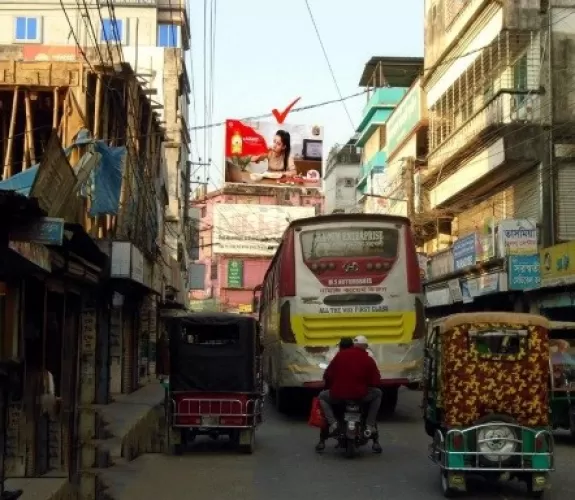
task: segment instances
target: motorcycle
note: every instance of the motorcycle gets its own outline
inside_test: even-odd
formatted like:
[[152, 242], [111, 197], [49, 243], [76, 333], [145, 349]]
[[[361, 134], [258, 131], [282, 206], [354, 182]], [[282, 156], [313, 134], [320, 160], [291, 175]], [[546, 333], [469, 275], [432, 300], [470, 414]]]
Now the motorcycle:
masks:
[[372, 443], [372, 451], [376, 453], [381, 453], [382, 449], [379, 443], [379, 436], [377, 430], [373, 433], [366, 427], [366, 409], [362, 407], [362, 403], [355, 401], [347, 401], [343, 404], [334, 406], [334, 412], [338, 422], [338, 428], [334, 435], [330, 436], [328, 428], [322, 428], [320, 432], [320, 441], [316, 447], [316, 451], [321, 453], [325, 448], [325, 441], [331, 437], [338, 441], [336, 448], [344, 450], [346, 457], [353, 458], [357, 453], [360, 447], [365, 446], [371, 439]]

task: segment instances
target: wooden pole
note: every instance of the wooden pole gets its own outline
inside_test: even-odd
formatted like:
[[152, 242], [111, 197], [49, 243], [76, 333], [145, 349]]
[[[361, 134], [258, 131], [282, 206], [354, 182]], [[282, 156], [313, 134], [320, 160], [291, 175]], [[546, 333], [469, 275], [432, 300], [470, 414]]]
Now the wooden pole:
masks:
[[25, 105], [26, 125], [26, 129], [27, 145], [29, 149], [30, 159], [31, 165], [36, 165], [36, 160], [34, 138], [33, 123], [31, 107], [31, 103], [29, 91], [25, 91]]
[[18, 103], [19, 88], [17, 86], [14, 90], [13, 99], [10, 122], [8, 138], [7, 142], [3, 173], [3, 180], [8, 179], [12, 174], [12, 165], [13, 147]]
[[95, 99], [94, 122], [93, 128], [94, 138], [99, 140], [101, 132], [101, 122], [102, 100], [102, 75], [98, 73], [97, 78]]
[[26, 125], [25, 130], [23, 145], [22, 166], [22, 171], [27, 170], [28, 166], [28, 162], [30, 155], [28, 140], [28, 130]]
[[407, 205], [407, 215], [411, 220], [415, 215], [415, 187], [414, 183], [415, 165], [415, 160], [412, 156], [407, 159], [406, 172], [406, 183]]
[[52, 126], [53, 130], [58, 128], [59, 120], [58, 121], [59, 113], [59, 87], [55, 87], [53, 91], [53, 119]]

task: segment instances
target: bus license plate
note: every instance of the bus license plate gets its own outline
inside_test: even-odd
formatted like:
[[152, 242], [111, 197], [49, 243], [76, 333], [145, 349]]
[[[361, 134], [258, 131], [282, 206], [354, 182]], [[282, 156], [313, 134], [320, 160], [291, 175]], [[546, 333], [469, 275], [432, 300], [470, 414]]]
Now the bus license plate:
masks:
[[344, 420], [350, 422], [360, 422], [361, 418], [359, 414], [351, 413], [345, 413]]
[[202, 422], [202, 426], [207, 427], [211, 427], [218, 426], [219, 424], [219, 418], [217, 417], [210, 416], [208, 417], [202, 417], [201, 422]]

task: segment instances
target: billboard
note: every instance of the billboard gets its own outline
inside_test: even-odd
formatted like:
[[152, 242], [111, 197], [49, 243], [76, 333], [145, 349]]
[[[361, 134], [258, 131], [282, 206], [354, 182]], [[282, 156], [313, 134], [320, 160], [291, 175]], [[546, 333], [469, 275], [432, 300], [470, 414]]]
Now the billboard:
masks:
[[213, 224], [213, 238], [212, 245], [214, 254], [234, 254], [256, 256], [273, 256], [281, 240], [283, 233], [291, 221], [315, 215], [315, 208], [311, 206], [307, 207], [280, 206], [274, 205], [231, 204], [214, 205]]
[[[227, 120], [225, 130], [225, 182], [274, 186], [288, 186], [321, 187], [323, 154], [323, 128], [317, 125], [278, 124], [274, 122]], [[286, 136], [290, 140], [290, 154], [286, 160], [285, 148]]]

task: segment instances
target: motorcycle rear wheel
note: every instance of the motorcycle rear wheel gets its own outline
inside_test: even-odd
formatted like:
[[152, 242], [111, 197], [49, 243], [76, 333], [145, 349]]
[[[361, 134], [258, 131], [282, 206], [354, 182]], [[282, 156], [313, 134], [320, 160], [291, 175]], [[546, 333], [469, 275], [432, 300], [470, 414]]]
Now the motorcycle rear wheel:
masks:
[[352, 458], [355, 456], [356, 452], [356, 444], [354, 440], [352, 439], [347, 439], [346, 441], [345, 456], [348, 458]]

